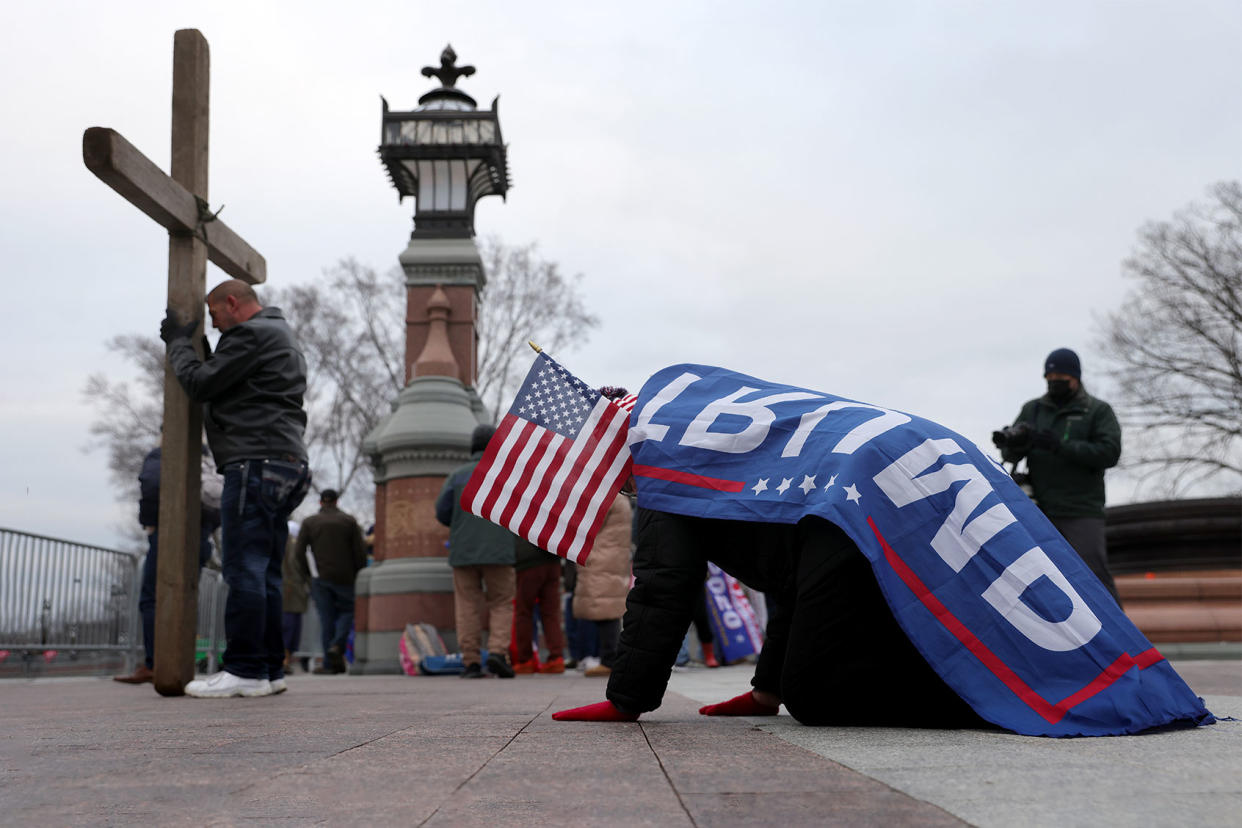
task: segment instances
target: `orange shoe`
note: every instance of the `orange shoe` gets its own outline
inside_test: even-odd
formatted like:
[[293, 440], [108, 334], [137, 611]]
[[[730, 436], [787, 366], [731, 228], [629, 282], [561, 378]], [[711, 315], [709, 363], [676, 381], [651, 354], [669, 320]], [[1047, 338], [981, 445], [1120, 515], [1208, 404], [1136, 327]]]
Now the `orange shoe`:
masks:
[[543, 674], [557, 674], [564, 673], [566, 668], [564, 657], [557, 657], [551, 659], [538, 667], [537, 672]]
[[533, 658], [529, 660], [517, 662], [513, 665], [513, 672], [516, 674], [534, 674], [537, 670], [536, 663]]

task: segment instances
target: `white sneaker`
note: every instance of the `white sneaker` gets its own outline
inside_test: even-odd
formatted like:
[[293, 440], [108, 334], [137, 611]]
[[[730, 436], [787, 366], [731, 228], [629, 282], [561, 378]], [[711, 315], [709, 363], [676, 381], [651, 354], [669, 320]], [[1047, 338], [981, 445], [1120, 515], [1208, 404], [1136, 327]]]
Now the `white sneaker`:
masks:
[[585, 656], [579, 663], [577, 669], [581, 672], [600, 666], [600, 662], [599, 658], [592, 656]]
[[272, 685], [267, 678], [257, 679], [239, 677], [226, 671], [221, 671], [202, 679], [195, 680], [186, 685], [185, 691], [187, 695], [199, 698], [257, 697], [271, 695], [273, 691]]
[[279, 679], [270, 680], [271, 694], [274, 695], [288, 691], [288, 686], [285, 678], [283, 677]]

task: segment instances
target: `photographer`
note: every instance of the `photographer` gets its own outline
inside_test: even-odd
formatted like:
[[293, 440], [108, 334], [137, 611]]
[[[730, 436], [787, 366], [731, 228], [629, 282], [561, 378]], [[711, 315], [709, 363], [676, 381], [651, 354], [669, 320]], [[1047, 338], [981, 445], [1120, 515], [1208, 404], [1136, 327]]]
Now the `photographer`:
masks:
[[1003, 460], [1016, 464], [1026, 457], [1033, 500], [1120, 604], [1116, 587], [1107, 565], [1104, 510], [1105, 496], [1104, 472], [1117, 464], [1121, 449], [1120, 426], [1110, 404], [1089, 395], [1082, 386], [1080, 360], [1074, 351], [1062, 347], [1049, 354], [1043, 367], [1048, 393], [1025, 403], [1013, 426], [993, 433], [993, 442], [1002, 451]]

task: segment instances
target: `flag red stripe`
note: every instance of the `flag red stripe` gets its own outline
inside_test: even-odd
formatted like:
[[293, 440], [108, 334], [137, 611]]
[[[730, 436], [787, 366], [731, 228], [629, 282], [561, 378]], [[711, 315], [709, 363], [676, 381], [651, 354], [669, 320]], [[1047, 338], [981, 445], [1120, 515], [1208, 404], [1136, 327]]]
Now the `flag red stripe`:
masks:
[[[576, 539], [577, 532], [574, 528], [590, 514], [592, 521], [599, 508], [599, 504], [593, 502], [605, 477], [613, 473], [612, 467], [621, 448], [623, 448], [624, 429], [617, 430], [617, 421], [628, 419], [628, 415], [613, 404], [602, 407], [599, 426], [600, 441], [592, 447], [591, 454], [585, 459], [585, 470], [589, 470], [589, 476], [578, 475], [568, 503], [569, 514], [562, 512], [550, 541], [551, 547], [556, 553], [566, 556], [577, 546]], [[612, 440], [605, 443], [611, 431]]]
[[485, 452], [483, 457], [463, 490], [460, 505], [464, 510], [472, 514], [478, 514], [473, 505], [479, 491], [488, 477], [487, 471], [491, 468], [492, 464], [504, 441], [515, 425], [520, 425], [523, 421], [507, 413], [499, 425]]
[[[527, 432], [534, 428], [533, 424], [520, 421], [513, 430], [512, 438], [507, 435], [502, 441], [498, 451], [502, 453], [495, 458], [489, 477], [494, 475], [494, 481], [503, 481], [509, 478], [520, 457], [527, 439]], [[495, 520], [497, 515], [497, 502], [507, 498], [510, 490], [506, 486], [493, 484], [477, 511], [479, 515], [489, 520]], [[496, 441], [501, 435], [493, 435], [492, 441]]]
[[647, 465], [633, 465], [633, 472], [635, 476], [664, 480], [702, 488], [734, 493], [741, 491], [744, 485], [744, 481], [734, 481], [714, 478]]
[[[595, 533], [602, 522], [620, 485], [629, 475], [627, 469], [630, 462], [627, 444], [628, 430], [624, 425], [629, 416], [623, 412], [613, 412], [607, 427], [612, 430], [612, 439], [605, 447], [582, 493], [574, 520], [569, 523], [570, 530], [565, 536], [564, 542], [558, 545], [564, 549], [564, 555], [577, 562], [583, 562], [589, 554]], [[618, 462], [624, 455], [624, 459], [618, 468]]]
[[[593, 547], [593, 541], [605, 520], [612, 500], [604, 500], [585, 531], [585, 537], [580, 549], [572, 559], [577, 563], [585, 563]], [[613, 485], [622, 484], [630, 475], [631, 458], [626, 457], [620, 473], [614, 478], [615, 482]], [[614, 497], [618, 495], [614, 492]]]
[[529, 503], [524, 514], [518, 514], [515, 519], [520, 517], [521, 523], [513, 530], [526, 539], [530, 539], [533, 528], [541, 518], [545, 516], [544, 505], [551, 492], [551, 482], [555, 477], [557, 470], [563, 465], [565, 457], [572, 448], [572, 442], [557, 435], [545, 451], [539, 463], [547, 463], [541, 467], [538, 465], [530, 471], [530, 475], [517, 483], [524, 487], [524, 496], [529, 495]]
[[558, 435], [551, 431], [543, 430], [538, 439], [531, 442], [531, 451], [526, 457], [522, 470], [512, 488], [512, 493], [498, 522], [510, 528], [515, 524], [515, 518], [524, 517], [533, 493], [528, 487], [539, 462], [547, 453], [548, 446]]
[[906, 563], [898, 556], [879, 531], [872, 518], [867, 517], [868, 523], [883, 549], [886, 560], [906, 585], [937, 619], [1001, 681], [1033, 710], [1052, 724], [1056, 724], [1074, 707], [1111, 686], [1131, 667], [1147, 668], [1164, 659], [1155, 648], [1145, 651], [1135, 658], [1124, 652], [1088, 684], [1056, 705], [1052, 705], [1024, 682], [937, 599]]
[[[603, 411], [596, 415], [597, 420], [588, 435], [582, 434], [572, 444], [576, 452], [573, 465], [580, 463], [587, 449], [592, 449], [603, 437], [607, 430], [608, 421], [603, 415], [612, 405], [602, 406]], [[555, 497], [544, 508], [544, 513], [549, 516], [557, 516], [562, 512], [572, 492], [572, 488], [577, 479], [577, 475], [566, 473], [562, 475], [558, 472], [558, 480], [554, 481]], [[550, 551], [556, 551], [549, 548], [551, 539], [556, 530], [557, 522], [546, 520], [540, 530], [536, 544], [541, 548]], [[568, 468], [559, 471], [568, 472]]]

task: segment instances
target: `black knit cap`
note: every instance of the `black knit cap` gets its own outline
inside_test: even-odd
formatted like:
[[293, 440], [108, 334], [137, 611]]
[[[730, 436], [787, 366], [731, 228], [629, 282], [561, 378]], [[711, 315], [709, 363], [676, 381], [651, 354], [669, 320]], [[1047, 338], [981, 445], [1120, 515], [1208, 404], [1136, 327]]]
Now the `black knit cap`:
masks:
[[1079, 357], [1075, 352], [1067, 348], [1059, 348], [1050, 353], [1044, 362], [1044, 375], [1052, 373], [1060, 373], [1081, 379], [1081, 369]]
[[494, 426], [482, 424], [475, 427], [472, 433], [470, 450], [471, 454], [485, 450], [491, 438], [496, 430]]

